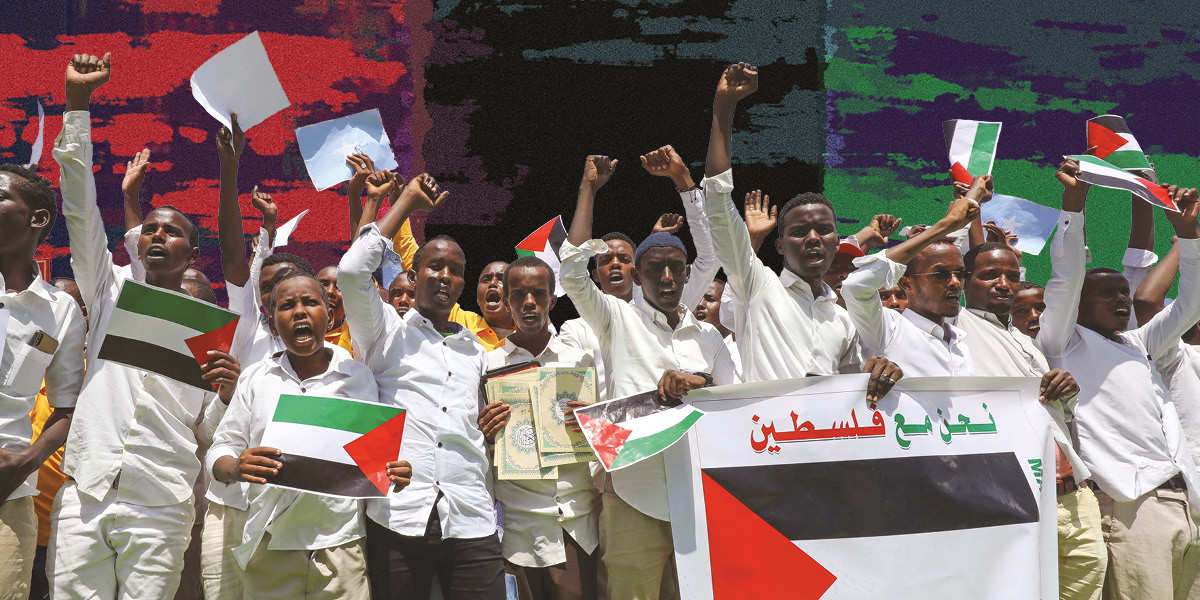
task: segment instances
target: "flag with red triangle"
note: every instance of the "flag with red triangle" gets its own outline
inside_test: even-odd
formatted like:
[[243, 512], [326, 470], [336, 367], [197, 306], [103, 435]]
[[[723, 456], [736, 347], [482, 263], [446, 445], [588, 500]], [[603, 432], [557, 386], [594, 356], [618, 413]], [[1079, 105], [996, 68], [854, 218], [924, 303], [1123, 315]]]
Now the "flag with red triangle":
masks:
[[1125, 190], [1154, 205], [1173, 212], [1180, 212], [1179, 208], [1171, 198], [1168, 189], [1164, 186], [1137, 175], [1135, 171], [1123, 169], [1095, 156], [1089, 155], [1067, 155], [1063, 157], [1079, 160], [1080, 169], [1078, 179], [1090, 184], [1108, 188]]
[[322, 494], [354, 498], [384, 497], [388, 494], [391, 484], [387, 474], [387, 463], [397, 460], [403, 436], [406, 413], [404, 409], [379, 403], [339, 398], [284, 394], [279, 398], [271, 420], [265, 428], [261, 445], [280, 449], [284, 466], [275, 477], [269, 479], [268, 484]]
[[997, 145], [1002, 123], [956, 119], [943, 122], [943, 131], [953, 178], [957, 182], [968, 184], [977, 176], [990, 174], [994, 163]]
[[1117, 115], [1105, 114], [1088, 120], [1086, 126], [1087, 148], [1095, 148], [1092, 154], [1110, 164], [1136, 173], [1144, 177], [1149, 177], [1154, 171], [1148, 159], [1130, 130], [1124, 118]]
[[546, 262], [554, 272], [557, 284], [555, 288], [556, 295], [560, 297], [565, 294], [559, 277], [561, 264], [559, 258], [559, 251], [562, 244], [567, 239], [567, 233], [560, 216], [556, 216], [523, 239], [515, 248], [518, 256], [534, 256]]

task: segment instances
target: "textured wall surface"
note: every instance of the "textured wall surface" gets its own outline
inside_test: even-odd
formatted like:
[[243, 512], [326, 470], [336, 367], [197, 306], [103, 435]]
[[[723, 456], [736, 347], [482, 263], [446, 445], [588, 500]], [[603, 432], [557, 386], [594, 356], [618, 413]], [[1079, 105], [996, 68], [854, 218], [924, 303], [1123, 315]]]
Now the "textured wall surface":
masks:
[[[876, 212], [892, 212], [912, 225], [941, 217], [949, 197], [940, 121], [955, 118], [1004, 121], [994, 172], [1000, 192], [1056, 206], [1060, 189], [1051, 176], [1060, 155], [1083, 150], [1085, 119], [1103, 112], [1123, 113], [1166, 182], [1198, 185], [1194, 125], [1200, 82], [1196, 34], [1200, 11], [1181, 2], [1174, 10], [1152, 10], [1141, 4], [1067, 6], [1012, 1], [965, 9], [963, 3], [734, 0], [714, 2], [592, 0], [587, 2], [343, 1], [18, 0], [7, 4], [1, 25], [0, 158], [24, 160], [36, 133], [35, 97], [47, 105], [47, 148], [41, 163], [43, 174], [58, 181], [48, 146], [61, 125], [63, 67], [70, 52], [112, 50], [117, 60], [113, 80], [95, 99], [96, 164], [102, 207], [115, 241], [120, 221], [120, 173], [131, 154], [148, 144], [157, 164], [142, 195], [153, 204], [174, 204], [194, 216], [204, 232], [204, 269], [217, 278], [215, 122], [192, 100], [187, 77], [208, 56], [252, 30], [259, 30], [293, 106], [251, 130], [241, 175], [243, 211], [252, 214], [246, 192], [256, 183], [277, 196], [282, 220], [311, 207], [289, 250], [305, 255], [317, 266], [334, 262], [346, 244], [346, 208], [341, 189], [316, 193], [307, 177], [294, 140], [294, 127], [369, 108], [380, 107], [405, 175], [428, 169], [454, 194], [450, 203], [429, 218], [427, 233], [452, 233], [468, 248], [470, 278], [488, 259], [512, 259], [511, 246], [550, 217], [570, 214], [583, 157], [590, 152], [615, 155], [623, 162], [601, 195], [595, 231], [622, 230], [640, 239], [660, 212], [681, 210], [669, 183], [642, 173], [636, 155], [671, 142], [701, 175], [714, 81], [724, 63], [741, 59], [761, 66], [762, 87], [734, 121], [738, 193], [761, 187], [778, 203], [799, 192], [822, 188], [838, 207], [843, 234], [854, 232]], [[1129, 199], [1119, 192], [1093, 191], [1088, 239], [1097, 263], [1115, 266], [1126, 243]], [[43, 253], [56, 256], [55, 275], [68, 273], [65, 228], [58, 224]], [[1048, 277], [1047, 256], [1026, 257], [1031, 280]], [[1160, 217], [1159, 248], [1168, 245], [1170, 227]]]

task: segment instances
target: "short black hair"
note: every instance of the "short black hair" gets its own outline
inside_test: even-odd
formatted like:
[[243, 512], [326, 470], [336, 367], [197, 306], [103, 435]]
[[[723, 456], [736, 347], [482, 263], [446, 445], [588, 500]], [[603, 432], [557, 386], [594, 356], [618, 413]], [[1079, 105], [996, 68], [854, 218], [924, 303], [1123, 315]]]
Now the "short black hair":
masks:
[[190, 228], [190, 231], [188, 236], [191, 247], [195, 248], [199, 248], [199, 230], [195, 224], [186, 213], [171, 205], [164, 205], [153, 208], [151, 211], [158, 210], [167, 210], [178, 214], [185, 220]]
[[963, 257], [965, 268], [970, 272], [974, 271], [974, 265], [978, 256], [983, 253], [1000, 250], [1009, 252], [1016, 256], [1016, 254], [1012, 247], [1004, 243], [996, 242], [986, 242], [974, 247], [966, 253]]
[[207, 284], [203, 281], [195, 278], [186, 278], [181, 283], [181, 287], [185, 287], [190, 284], [195, 287], [197, 292], [193, 297], [207, 302], [214, 305], [218, 304], [217, 298], [211, 286]]
[[1028, 281], [1023, 281], [1018, 285], [1017, 292], [1030, 289], [1036, 289], [1044, 291], [1044, 286], [1034, 282]]
[[556, 284], [556, 279], [554, 271], [550, 265], [541, 259], [534, 256], [523, 256], [518, 258], [509, 264], [503, 276], [504, 288], [507, 292], [509, 288], [509, 275], [515, 268], [522, 267], [529, 267], [545, 269], [548, 274], [549, 290], [551, 294], [555, 294]]
[[413, 256], [413, 260], [410, 269], [417, 270], [421, 262], [424, 251], [432, 242], [440, 240], [451, 242], [460, 249], [464, 256], [464, 265], [465, 263], [465, 252], [455, 238], [446, 234], [439, 234], [430, 239], [423, 245], [417, 249]]
[[820, 204], [829, 208], [834, 217], [835, 224], [836, 222], [836, 211], [833, 205], [824, 195], [814, 192], [805, 192], [795, 196], [790, 199], [779, 208], [777, 216], [777, 235], [783, 235], [784, 219], [787, 212], [796, 207], [804, 205], [815, 204]]
[[[603, 234], [600, 239], [605, 242], [617, 240], [626, 242], [632, 249], [636, 249], [637, 244], [633, 240], [631, 237], [624, 233], [616, 231]], [[596, 256], [593, 256], [590, 261], [589, 271], [595, 270], [598, 266], [598, 260]]]
[[919, 252], [908, 262], [906, 271], [913, 271], [918, 268], [922, 257], [927, 251], [936, 246], [945, 245], [949, 245], [955, 248], [956, 252], [958, 249], [958, 245], [950, 237], [943, 237], [931, 242], [923, 249]]
[[315, 278], [316, 274], [312, 267], [306, 260], [299, 256], [292, 254], [283, 252], [272, 254], [264, 259], [260, 268], [260, 272], [268, 266], [284, 263], [289, 263], [295, 265], [299, 271], [311, 276]]
[[23, 166], [11, 163], [0, 164], [0, 172], [7, 172], [18, 176], [26, 181], [15, 181], [13, 186], [19, 193], [27, 205], [30, 211], [47, 210], [49, 214], [47, 225], [42, 229], [37, 240], [38, 245], [46, 238], [55, 222], [58, 212], [55, 194], [49, 181], [31, 169]]
[[267, 308], [268, 314], [273, 314], [275, 309], [277, 299], [277, 295], [282, 283], [293, 278], [306, 278], [316, 283], [321, 295], [323, 305], [328, 303], [327, 293], [325, 289], [316, 278], [314, 274], [309, 271], [297, 271], [289, 271], [277, 278], [269, 296], [269, 304]]

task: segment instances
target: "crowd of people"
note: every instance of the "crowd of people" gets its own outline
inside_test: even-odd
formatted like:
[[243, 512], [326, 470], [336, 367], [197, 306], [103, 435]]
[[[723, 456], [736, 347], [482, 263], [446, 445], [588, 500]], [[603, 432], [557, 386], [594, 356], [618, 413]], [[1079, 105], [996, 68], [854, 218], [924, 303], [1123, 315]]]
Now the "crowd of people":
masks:
[[[1088, 189], [1074, 160], [1062, 161], [1055, 174], [1063, 190], [1049, 282], [1027, 282], [1011, 236], [978, 216], [994, 187], [989, 174], [956, 186], [944, 218], [897, 234], [900, 218], [879, 214], [855, 236], [839, 238], [835, 205], [820, 193], [804, 192], [776, 206], [758, 189], [734, 203], [732, 124], [737, 105], [757, 90], [758, 71], [743, 62], [726, 67], [716, 86], [707, 156], [700, 184], [671, 145], [641, 155], [643, 169], [671, 181], [685, 214], [665, 213], [643, 240], [615, 231], [594, 238], [592, 214], [619, 161], [604, 155], [587, 155], [558, 269], [533, 256], [489, 262], [476, 283], [479, 314], [460, 308], [467, 258], [456, 240], [439, 234], [418, 247], [407, 220], [416, 211], [435, 211], [449, 195], [433, 177], [377, 171], [367, 155], [349, 155], [350, 247], [338, 264], [316, 269], [300, 256], [272, 251], [277, 209], [268, 193], [250, 191], [263, 225], [248, 249], [238, 199], [238, 165], [246, 140], [235, 118], [215, 136], [220, 165], [218, 240], [228, 308], [240, 315], [230, 352], [209, 351], [202, 370], [210, 392], [97, 356], [124, 282], [130, 279], [216, 303], [211, 282], [192, 266], [200, 251], [198, 228], [181, 210], [161, 205], [142, 215], [138, 197], [151, 156], [147, 149], [128, 161], [123, 187], [128, 266], [115, 265], [97, 202], [92, 159], [89, 98], [112, 74], [112, 58], [79, 54], [68, 61], [64, 124], [53, 145], [75, 279], [43, 280], [32, 258], [59, 214], [52, 184], [25, 166], [0, 165], [0, 328], [6, 337], [0, 367], [0, 598], [429, 598], [435, 586], [445, 599], [504, 599], [510, 574], [522, 599], [649, 599], [679, 597], [662, 461], [653, 458], [608, 475], [594, 463], [560, 467], [557, 480], [496, 480], [490, 447], [511, 409], [480, 391], [486, 373], [525, 363], [594, 369], [601, 400], [655, 390], [661, 403], [679, 403], [690, 390], [713, 385], [868, 372], [866, 403], [877, 403], [904, 376], [1010, 376], [1039, 378], [1040, 400], [1054, 422], [1061, 598], [1167, 599], [1190, 598], [1200, 559], [1195, 511], [1200, 435], [1200, 231], [1196, 189], [1168, 186], [1180, 212], [1164, 212], [1178, 238], [1161, 262], [1153, 253], [1154, 208], [1135, 199], [1124, 270], [1086, 266], [1085, 208]], [[354, 500], [265, 485], [288, 466], [287, 457], [261, 440], [281, 393], [344, 397], [405, 408], [404, 444], [387, 469], [392, 486], [384, 499]], [[549, 321], [560, 285], [580, 317], [557, 325]], [[772, 232], [785, 267], [777, 274], [758, 258]], [[378, 274], [392, 252], [404, 267], [386, 282]], [[686, 225], [696, 254], [676, 235]], [[1178, 297], [1165, 299], [1178, 275]]]

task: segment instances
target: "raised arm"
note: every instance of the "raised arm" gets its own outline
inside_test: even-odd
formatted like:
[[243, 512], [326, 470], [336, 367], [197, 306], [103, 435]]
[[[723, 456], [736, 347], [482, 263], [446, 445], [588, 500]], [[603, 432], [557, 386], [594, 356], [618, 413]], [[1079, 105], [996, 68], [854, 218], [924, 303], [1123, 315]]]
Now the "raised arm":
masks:
[[738, 102], [756, 91], [758, 87], [758, 73], [756, 68], [746, 63], [736, 63], [725, 68], [714, 95], [712, 123], [706, 160], [705, 177], [713, 177], [731, 169], [732, 123], [733, 115]]
[[[1139, 323], [1147, 323], [1164, 308], [1166, 296], [1179, 271], [1180, 263], [1180, 254], [1177, 242], [1166, 256], [1153, 267], [1149, 271], [1136, 288], [1133, 300], [1134, 310]], [[1152, 208], [1148, 203], [1138, 201], [1143, 205]]]
[[126, 169], [121, 186], [124, 203], [125, 230], [129, 230], [140, 226], [143, 218], [140, 207], [140, 193], [143, 186], [145, 175], [149, 168], [150, 152], [149, 148], [145, 148], [133, 156], [131, 160], [127, 162]]
[[672, 146], [667, 145], [641, 156], [642, 167], [651, 175], [666, 177], [671, 180], [682, 201], [696, 254], [691, 266], [691, 270], [688, 281], [685, 285], [681, 300], [685, 306], [692, 307], [698, 304], [720, 267], [713, 248], [712, 236], [704, 210], [704, 198], [702, 190], [696, 187], [686, 164]]
[[92, 151], [89, 108], [91, 93], [109, 80], [111, 73], [111, 54], [105, 54], [103, 59], [88, 55], [78, 54], [73, 57], [67, 66], [65, 78], [66, 98], [66, 112], [63, 117], [63, 129], [55, 140], [54, 157], [60, 168], [60, 189], [62, 196], [62, 212], [67, 225], [72, 253], [72, 265], [76, 281], [86, 304], [91, 308], [104, 287], [112, 281], [112, 261], [100, 212], [96, 200], [96, 191], [92, 168]]
[[873, 216], [871, 222], [854, 235], [859, 248], [865, 252], [878, 248], [886, 246], [888, 238], [897, 230], [902, 223], [902, 219], [889, 214], [878, 214]]
[[902, 264], [907, 264], [925, 248], [934, 242], [946, 237], [950, 233], [961, 229], [977, 217], [979, 209], [978, 199], [983, 195], [990, 184], [990, 175], [977, 176], [965, 196], [953, 201], [944, 217], [918, 234], [887, 250], [885, 254], [889, 260]]
[[1045, 300], [1046, 308], [1040, 318], [1040, 329], [1036, 341], [1048, 358], [1055, 358], [1064, 354], [1074, 332], [1078, 315], [1078, 305], [1086, 270], [1085, 247], [1085, 224], [1084, 211], [1087, 192], [1090, 185], [1078, 179], [1079, 166], [1076, 160], [1068, 159], [1061, 162], [1055, 175], [1064, 188], [1062, 196], [1062, 207], [1056, 233], [1051, 244], [1051, 277], [1045, 288]]
[[745, 197], [744, 218], [753, 252], [757, 253], [771, 232], [775, 229], [777, 222], [777, 213], [778, 207], [770, 204], [769, 196], [756, 189], [747, 193]]
[[1171, 346], [1176, 345], [1182, 335], [1200, 319], [1200, 238], [1200, 205], [1197, 189], [1168, 186], [1170, 195], [1180, 209], [1179, 213], [1166, 211], [1166, 216], [1174, 228], [1178, 238], [1176, 247], [1179, 255], [1180, 284], [1176, 301], [1131, 333], [1140, 338], [1151, 356], [1157, 358]]
[[[362, 222], [363, 215], [367, 213], [361, 201], [361, 197], [367, 178], [375, 171], [373, 161], [368, 155], [361, 153], [347, 155], [346, 162], [355, 170], [347, 185], [347, 198], [349, 210], [350, 241], [353, 242], [362, 226], [366, 224]], [[376, 218], [379, 206], [375, 206], [376, 212], [370, 212], [368, 223]]]
[[606, 183], [614, 171], [618, 161], [602, 155], [590, 155], [586, 158], [577, 198], [576, 210], [572, 218], [567, 241], [560, 249], [561, 270], [560, 277], [563, 288], [582, 318], [590, 325], [598, 336], [605, 334], [608, 330], [612, 314], [610, 302], [623, 302], [601, 292], [588, 273], [588, 262], [591, 257], [607, 252], [608, 248], [604, 242], [591, 239], [593, 206], [596, 191]]
[[577, 247], [592, 238], [593, 214], [593, 208], [595, 196], [599, 189], [605, 185], [614, 173], [619, 160], [602, 155], [589, 155], [585, 160], [584, 170], [578, 190], [576, 207], [568, 233], [568, 241]]
[[243, 287], [249, 279], [250, 273], [243, 234], [243, 223], [237, 196], [238, 164], [246, 142], [245, 136], [238, 123], [237, 114], [232, 114], [231, 119], [232, 129], [222, 126], [217, 132], [216, 141], [220, 165], [218, 217], [218, 235], [223, 274], [226, 281]]
[[[1131, 292], [1138, 290], [1153, 265], [1158, 261], [1158, 257], [1153, 251], [1155, 240], [1153, 206], [1131, 195], [1131, 211], [1129, 240], [1122, 261], [1123, 272], [1129, 284]], [[1135, 310], [1131, 313], [1126, 330], [1131, 330], [1137, 327], [1139, 323], [1145, 324], [1153, 314], [1142, 319], [1136, 310], [1136, 301]]]

